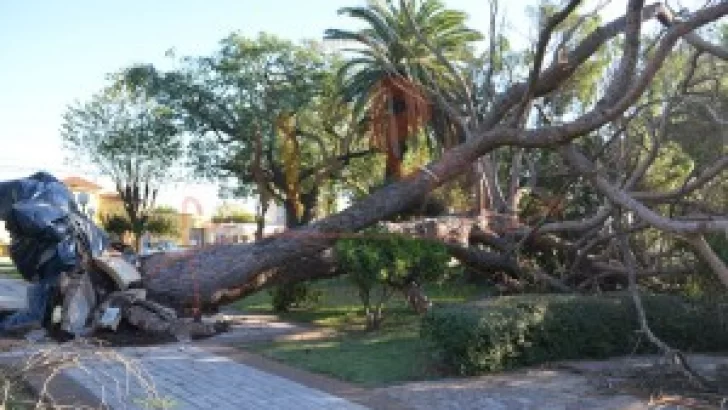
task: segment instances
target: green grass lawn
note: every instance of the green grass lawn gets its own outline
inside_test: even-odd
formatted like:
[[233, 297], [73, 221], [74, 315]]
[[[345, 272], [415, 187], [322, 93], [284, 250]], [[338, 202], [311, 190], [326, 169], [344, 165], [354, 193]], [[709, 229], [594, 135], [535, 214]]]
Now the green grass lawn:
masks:
[[0, 258], [0, 277], [13, 277], [20, 278], [20, 275], [14, 265], [9, 259], [5, 258]]
[[[377, 386], [399, 382], [428, 379], [442, 375], [431, 358], [426, 345], [419, 338], [419, 317], [407, 307], [403, 297], [396, 295], [386, 304], [385, 319], [380, 329], [375, 331], [365, 331], [366, 321], [355, 289], [344, 277], [315, 283], [313, 287], [321, 292], [321, 301], [314, 307], [299, 309], [280, 315], [283, 320], [311, 324], [337, 330], [337, 336], [313, 341], [292, 341], [247, 345], [244, 348], [297, 367], [367, 386]], [[433, 285], [425, 290], [434, 303], [461, 302], [475, 298], [482, 294], [477, 287], [469, 285], [451, 285], [441, 286]], [[237, 303], [236, 308], [248, 313], [271, 313], [270, 295], [265, 291]]]

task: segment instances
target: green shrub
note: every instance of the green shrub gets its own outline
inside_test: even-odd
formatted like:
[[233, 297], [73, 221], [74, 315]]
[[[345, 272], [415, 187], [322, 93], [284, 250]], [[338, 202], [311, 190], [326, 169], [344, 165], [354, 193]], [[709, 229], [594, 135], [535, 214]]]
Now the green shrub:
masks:
[[[440, 360], [458, 374], [469, 375], [558, 360], [596, 358], [603, 358], [635, 352], [649, 352], [654, 348], [640, 334], [631, 298], [622, 294], [608, 297], [585, 296], [544, 295], [533, 296], [504, 297], [489, 302], [433, 308], [422, 320], [421, 335], [434, 349]], [[728, 350], [728, 305], [710, 303], [700, 300], [691, 300], [675, 296], [655, 295], [643, 298], [651, 328], [656, 335], [672, 346], [687, 351], [715, 351]]]
[[[382, 307], [395, 290], [404, 290], [407, 286], [419, 285], [444, 279], [458, 271], [459, 269], [448, 267], [451, 257], [443, 244], [438, 242], [410, 238], [395, 234], [389, 234], [378, 229], [367, 230], [361, 238], [339, 240], [335, 246], [337, 262], [341, 270], [347, 273], [349, 278], [357, 288], [368, 319], [368, 328], [377, 328], [382, 318]], [[379, 293], [379, 298], [375, 297], [375, 293]]]
[[278, 286], [269, 291], [272, 297], [271, 302], [274, 312], [281, 313], [287, 312], [293, 307], [305, 307], [311, 305], [316, 305], [320, 300], [323, 293], [319, 290], [313, 289], [308, 283], [302, 282], [297, 282]]

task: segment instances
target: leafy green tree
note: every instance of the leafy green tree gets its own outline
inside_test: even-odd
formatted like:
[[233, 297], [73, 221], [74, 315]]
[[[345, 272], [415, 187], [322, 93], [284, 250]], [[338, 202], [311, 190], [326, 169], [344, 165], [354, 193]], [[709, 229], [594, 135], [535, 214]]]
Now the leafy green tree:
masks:
[[172, 111], [154, 102], [141, 88], [117, 78], [113, 84], [94, 96], [87, 103], [70, 105], [65, 114], [61, 132], [65, 146], [77, 162], [89, 164], [114, 181], [116, 189], [122, 200], [126, 214], [136, 239], [136, 247], [140, 248], [141, 236], [148, 228], [150, 213], [153, 209], [159, 186], [169, 179], [170, 171], [184, 153], [178, 122]]
[[180, 233], [179, 219], [176, 211], [172, 212], [157, 208], [151, 212], [147, 222], [146, 232], [156, 236], [171, 237], [177, 237]]
[[256, 219], [254, 215], [241, 207], [226, 203], [224, 203], [218, 207], [212, 219], [213, 222], [218, 223], [254, 223]]
[[358, 289], [360, 298], [364, 307], [368, 329], [378, 329], [383, 319], [383, 307], [395, 291], [405, 292], [412, 287], [444, 279], [456, 273], [459, 269], [449, 267], [450, 256], [443, 243], [415, 239], [389, 234], [377, 229], [371, 229], [361, 238], [339, 240], [335, 246], [337, 263]]
[[316, 43], [308, 42], [299, 45], [262, 33], [255, 40], [233, 34], [222, 41], [220, 50], [211, 57], [187, 58], [181, 70], [165, 73], [159, 72], [152, 67], [140, 66], [127, 71], [127, 79], [145, 85], [159, 101], [172, 109], [183, 119], [186, 129], [197, 137], [190, 146], [191, 160], [199, 174], [217, 178], [232, 178], [238, 182], [237, 194], [244, 196], [254, 193], [258, 195], [261, 206], [257, 213], [260, 235], [263, 218], [269, 202], [274, 201], [283, 205], [286, 211], [286, 222], [289, 227], [305, 224], [314, 218], [321, 187], [326, 179], [337, 177], [350, 160], [369, 155], [368, 150], [356, 150], [355, 125], [350, 122], [349, 110], [338, 98], [334, 73], [335, 59], [324, 53]]
[[[144, 231], [153, 235], [169, 237], [179, 235], [180, 231], [179, 222], [177, 218], [177, 210], [160, 207], [151, 211], [147, 218]], [[102, 226], [108, 232], [121, 237], [128, 232], [133, 232], [133, 225], [126, 215], [113, 214], [102, 216]]]
[[131, 232], [132, 228], [131, 224], [126, 216], [116, 214], [109, 215], [103, 215], [101, 218], [102, 225], [105, 231], [109, 233], [113, 234], [120, 238], [127, 232]]

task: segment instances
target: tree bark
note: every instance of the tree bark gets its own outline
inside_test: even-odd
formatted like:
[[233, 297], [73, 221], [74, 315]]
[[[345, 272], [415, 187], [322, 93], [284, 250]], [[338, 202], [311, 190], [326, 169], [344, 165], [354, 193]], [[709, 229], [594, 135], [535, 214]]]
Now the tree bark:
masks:
[[[618, 97], [605, 99], [592, 110], [568, 123], [531, 129], [510, 126], [504, 119], [527, 95], [535, 99], [561, 87], [584, 61], [594, 54], [603, 44], [627, 29], [628, 36], [635, 36], [635, 14], [614, 21], [596, 30], [588, 36], [566, 56], [566, 64], [556, 64], [544, 70], [530, 81], [512, 86], [497, 98], [492, 108], [477, 129], [468, 130], [472, 138], [444, 153], [440, 159], [405, 179], [391, 183], [345, 210], [310, 224], [252, 244], [215, 246], [180, 255], [152, 255], [144, 263], [147, 290], [158, 301], [176, 306], [184, 306], [197, 297], [203, 306], [213, 306], [228, 302], [245, 293], [243, 289], [260, 288], [269, 284], [283, 272], [281, 267], [290, 264], [299, 265], [304, 258], [322, 252], [343, 234], [354, 232], [394, 215], [422, 201], [429, 192], [466, 171], [475, 161], [499, 147], [510, 146], [534, 149], [568, 145], [572, 140], [589, 133], [622, 116], [644, 92], [679, 39], [702, 25], [712, 22], [728, 14], [728, 3], [722, 2], [698, 10], [684, 21], [670, 26], [653, 49], [649, 59], [639, 66], [640, 71], [634, 70], [634, 50], [626, 50], [621, 66], [628, 75], [615, 77], [612, 85], [619, 83]], [[726, 222], [682, 223], [661, 218], [639, 204], [595, 173], [590, 163], [573, 151], [565, 149], [572, 166], [580, 168], [611, 201], [634, 211], [653, 226], [668, 225], [668, 231], [683, 233], [702, 232], [707, 225], [725, 227]], [[652, 18], [660, 9], [660, 5], [647, 6], [642, 13], [642, 19]]]

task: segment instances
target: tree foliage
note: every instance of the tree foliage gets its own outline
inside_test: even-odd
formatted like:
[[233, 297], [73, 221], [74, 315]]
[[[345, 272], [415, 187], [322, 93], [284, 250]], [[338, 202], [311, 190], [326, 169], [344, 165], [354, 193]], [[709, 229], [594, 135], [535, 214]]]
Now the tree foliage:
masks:
[[164, 74], [151, 67], [135, 67], [127, 72], [127, 78], [145, 85], [163, 103], [183, 119], [186, 129], [197, 136], [190, 146], [192, 164], [198, 173], [217, 178], [233, 178], [238, 182], [239, 194], [257, 193], [262, 204], [274, 201], [285, 206], [289, 227], [312, 220], [320, 189], [325, 180], [334, 179], [350, 159], [366, 155], [364, 151], [353, 151], [356, 147], [354, 128], [349, 119], [349, 108], [339, 100], [333, 75], [337, 60], [323, 52], [320, 46], [312, 42], [297, 44], [264, 33], [253, 39], [234, 34], [223, 40], [217, 53], [208, 57], [186, 58], [182, 69]]
[[[147, 217], [146, 223], [143, 231], [157, 236], [176, 236], [180, 234], [180, 228], [177, 210], [159, 207], [151, 211]], [[134, 227], [127, 216], [118, 214], [102, 215], [102, 226], [108, 232], [121, 237], [128, 232], [134, 232]]]
[[449, 266], [450, 256], [445, 247], [439, 243], [388, 235], [384, 230], [374, 229], [365, 232], [362, 238], [344, 239], [338, 241], [335, 247], [337, 262], [343, 272], [347, 272], [350, 279], [358, 289], [370, 329], [378, 328], [383, 318], [383, 306], [394, 291], [403, 291], [412, 284], [420, 285], [445, 279], [457, 273], [458, 269]]
[[246, 210], [238, 206], [232, 204], [224, 203], [216, 209], [216, 211], [212, 218], [213, 223], [255, 223], [255, 216]]
[[[728, 3], [712, 3], [688, 12], [675, 13], [663, 4], [629, 0], [621, 17], [602, 23], [598, 11], [574, 2], [542, 2], [527, 23], [536, 35], [525, 50], [517, 50], [500, 24], [499, 2], [491, 0], [486, 52], [472, 60], [468, 54], [473, 33], [464, 27], [464, 15], [449, 12], [436, 1], [387, 1], [342, 10], [368, 25], [360, 32], [330, 31], [328, 37], [360, 42], [360, 52], [335, 57], [321, 52], [314, 43], [296, 44], [267, 35], [252, 39], [232, 34], [213, 55], [183, 59], [179, 69], [163, 73], [147, 65], [125, 71], [125, 81], [141, 88], [194, 136], [193, 150], [198, 171], [239, 181], [244, 190], [259, 196], [258, 222], [271, 200], [285, 205], [292, 233], [234, 248], [199, 251], [186, 256], [188, 268], [171, 273], [160, 256], [146, 262], [165, 273], [150, 277], [148, 287], [169, 300], [188, 300], [190, 283], [201, 278], [194, 267], [209, 265], [199, 288], [199, 303], [221, 304], [266, 287], [332, 274], [320, 254], [344, 234], [361, 230], [420, 205], [434, 190], [456, 179], [472, 186], [479, 218], [462, 215], [458, 244], [447, 244], [448, 252], [485, 274], [516, 290], [538, 285], [565, 291], [608, 290], [640, 283], [655, 289], [671, 289], [670, 277], [686, 277], [700, 259], [724, 284], [728, 284], [728, 269], [709, 239], [726, 231], [725, 174], [728, 158], [725, 152], [724, 116], [726, 51], [709, 27], [728, 14]], [[430, 100], [431, 128], [412, 135], [422, 140], [439, 139], [441, 149], [429, 158], [414, 148], [410, 157], [414, 170], [405, 178], [379, 185], [365, 149], [369, 129], [355, 113], [371, 114], [370, 87], [402, 78]], [[348, 209], [316, 220], [313, 211], [323, 189], [349, 189], [360, 194]], [[289, 269], [286, 263], [305, 261], [322, 269], [303, 273]], [[383, 100], [402, 109], [393, 93]], [[337, 80], [335, 71], [342, 73], [345, 88]], [[437, 229], [430, 229], [432, 236], [444, 235]]]
[[169, 179], [170, 172], [183, 154], [183, 142], [180, 136], [179, 124], [173, 112], [166, 107], [155, 103], [143, 90], [117, 76], [112, 85], [92, 97], [88, 102], [75, 104], [69, 107], [64, 115], [64, 121], [61, 132], [65, 146], [79, 163], [91, 165], [104, 175], [111, 178], [122, 200], [127, 217], [138, 240], [149, 224], [149, 212], [153, 209], [159, 187]]
[[[359, 47], [350, 49], [355, 55], [339, 68], [339, 75], [343, 84], [343, 96], [346, 101], [353, 101], [355, 113], [365, 113], [372, 147], [386, 153], [387, 165], [385, 174], [387, 178], [401, 178], [403, 174], [402, 164], [407, 146], [406, 141], [430, 122], [433, 116], [440, 120], [439, 125], [445, 120], [427, 90], [433, 87], [442, 88], [457, 88], [457, 79], [442, 60], [449, 60], [453, 65], [471, 58], [473, 42], [481, 39], [481, 34], [465, 26], [467, 15], [459, 11], [449, 9], [439, 0], [408, 0], [403, 2], [387, 1], [370, 1], [366, 6], [341, 8], [338, 13], [360, 20], [367, 25], [358, 31], [332, 29], [326, 30], [326, 39], [358, 43]], [[436, 130], [441, 134], [446, 130], [441, 126]], [[433, 55], [433, 48], [437, 50], [438, 56]], [[448, 137], [437, 135], [441, 140]]]

